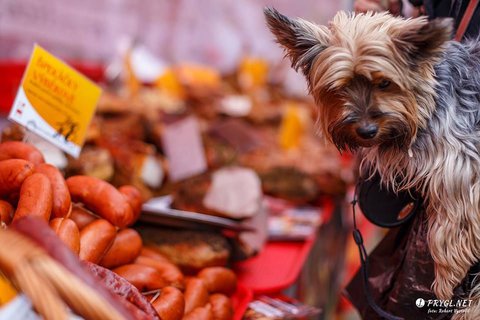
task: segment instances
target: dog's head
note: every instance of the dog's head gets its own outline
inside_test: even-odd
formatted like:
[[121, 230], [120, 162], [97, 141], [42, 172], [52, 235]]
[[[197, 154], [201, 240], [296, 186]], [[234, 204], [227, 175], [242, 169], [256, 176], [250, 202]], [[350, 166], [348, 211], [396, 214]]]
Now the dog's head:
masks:
[[341, 150], [376, 146], [408, 148], [416, 136], [418, 129], [425, 126], [428, 117], [435, 107], [434, 98], [434, 89], [435, 83], [433, 66], [445, 50], [446, 42], [451, 39], [452, 25], [450, 19], [440, 19], [429, 21], [425, 18], [406, 19], [394, 17], [387, 13], [348, 14], [344, 12], [338, 12], [329, 26], [320, 26], [301, 19], [291, 19], [272, 9], [264, 9], [268, 25], [278, 42], [283, 46], [295, 69], [301, 69], [307, 79], [310, 91], [319, 107], [319, 121], [321, 132]]

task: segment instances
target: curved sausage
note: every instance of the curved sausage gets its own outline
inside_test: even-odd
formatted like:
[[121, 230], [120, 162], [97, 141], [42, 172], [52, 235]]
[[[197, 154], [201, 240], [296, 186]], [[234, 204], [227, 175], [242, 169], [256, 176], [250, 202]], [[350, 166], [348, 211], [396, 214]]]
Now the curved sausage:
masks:
[[34, 166], [32, 163], [25, 160], [19, 159], [12, 159], [0, 161], [0, 196], [9, 195], [12, 193], [20, 192], [19, 191], [25, 179], [33, 174]]
[[73, 203], [71, 212], [69, 218], [75, 222], [80, 230], [82, 229], [89, 224], [97, 219], [98, 218], [93, 215], [86, 209], [79, 205]]
[[116, 235], [116, 228], [105, 219], [98, 219], [89, 224], [80, 231], [80, 246], [79, 259], [97, 263], [101, 260], [107, 251], [112, 245]]
[[134, 219], [133, 211], [130, 205], [123, 195], [112, 185], [98, 178], [86, 176], [73, 176], [66, 180], [68, 188], [70, 192], [73, 201], [78, 201], [83, 203], [96, 214], [107, 220], [117, 227], [123, 228], [133, 223]]
[[139, 256], [142, 246], [142, 240], [138, 232], [133, 229], [126, 228], [118, 232], [112, 245], [102, 259], [99, 264], [109, 269], [117, 267], [123, 265], [131, 263]]
[[49, 179], [52, 186], [53, 195], [53, 199], [52, 216], [56, 218], [60, 217], [64, 217], [68, 215], [71, 209], [71, 199], [69, 191], [62, 173], [55, 167], [49, 164], [44, 163], [35, 166], [35, 172], [44, 174]]
[[210, 304], [203, 307], [198, 307], [196, 308], [191, 312], [187, 314], [183, 317], [183, 320], [213, 320], [213, 315]]
[[237, 278], [234, 272], [228, 268], [220, 267], [208, 267], [203, 269], [198, 273], [197, 277], [203, 280], [207, 289], [211, 293], [221, 293], [229, 295], [235, 292], [237, 284]]
[[150, 248], [151, 247], [143, 246], [141, 252], [140, 256], [148, 257], [158, 261], [171, 262], [169, 259], [154, 249]]
[[142, 265], [134, 264], [128, 264], [111, 270], [120, 276], [124, 278], [139, 290], [142, 291], [147, 291], [156, 290], [164, 287], [169, 284], [162, 278], [160, 273], [155, 269], [151, 267]]
[[25, 180], [20, 189], [20, 196], [13, 220], [14, 220], [27, 216], [37, 216], [48, 222], [51, 214], [53, 202], [53, 194], [51, 184], [49, 180], [45, 175], [39, 173], [35, 173], [25, 179]]
[[161, 261], [151, 258], [143, 256], [139, 256], [135, 261], [136, 264], [145, 265], [152, 267], [159, 271], [163, 279], [164, 279], [168, 282], [170, 286], [173, 286], [183, 290], [184, 287], [184, 277], [182, 273], [178, 267], [172, 263], [167, 261]]
[[55, 218], [50, 221], [49, 225], [57, 235], [74, 253], [78, 255], [80, 250], [80, 232], [77, 226], [73, 220], [66, 218]]
[[222, 294], [212, 294], [209, 298], [210, 303], [214, 320], [229, 320], [233, 319], [234, 312], [232, 304], [230, 299], [226, 296]]
[[119, 188], [119, 192], [123, 194], [123, 195], [130, 205], [132, 209], [134, 218], [132, 223], [133, 223], [137, 220], [141, 213], [142, 208], [143, 200], [142, 196], [140, 192], [136, 187], [130, 185], [126, 185]]
[[168, 286], [163, 288], [159, 296], [152, 304], [157, 313], [162, 320], [181, 320], [184, 314], [185, 304], [185, 300], [183, 295], [181, 291], [177, 288]]
[[205, 306], [208, 302], [209, 296], [207, 289], [202, 279], [196, 278], [190, 278], [186, 284], [186, 288], [184, 293], [185, 299], [185, 314], [188, 314], [196, 308]]
[[30, 144], [18, 141], [7, 141], [0, 144], [0, 160], [13, 159], [23, 159], [30, 162], [35, 165], [41, 164], [45, 162], [44, 158], [41, 152], [37, 148]]
[[12, 205], [8, 202], [0, 199], [0, 222], [2, 222], [8, 225], [11, 221], [14, 213], [14, 209]]

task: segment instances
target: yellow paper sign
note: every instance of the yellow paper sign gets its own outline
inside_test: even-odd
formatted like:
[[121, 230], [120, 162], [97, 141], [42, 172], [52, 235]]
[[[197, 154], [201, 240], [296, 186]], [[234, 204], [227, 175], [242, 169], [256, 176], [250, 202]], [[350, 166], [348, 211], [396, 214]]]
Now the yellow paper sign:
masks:
[[300, 144], [303, 132], [304, 132], [304, 124], [302, 120], [300, 110], [298, 106], [293, 103], [289, 103], [286, 111], [283, 117], [280, 129], [279, 138], [279, 142], [281, 147], [285, 150], [297, 147]]
[[12, 108], [9, 115], [10, 119], [24, 126], [29, 130], [54, 144], [72, 156], [78, 157], [85, 139], [88, 126], [91, 120], [102, 90], [95, 84], [84, 76], [36, 44], [25, 72]]
[[267, 83], [268, 77], [269, 67], [267, 62], [263, 59], [250, 57], [246, 57], [241, 61], [238, 72], [238, 81], [242, 89], [246, 90], [255, 89], [263, 87]]

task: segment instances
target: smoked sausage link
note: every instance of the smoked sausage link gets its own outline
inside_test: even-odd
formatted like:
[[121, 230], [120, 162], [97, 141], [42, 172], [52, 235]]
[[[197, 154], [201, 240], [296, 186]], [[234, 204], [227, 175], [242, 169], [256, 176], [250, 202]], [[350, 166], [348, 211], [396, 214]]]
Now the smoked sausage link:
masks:
[[122, 230], [118, 232], [112, 245], [100, 262], [99, 264], [109, 269], [117, 267], [123, 265], [131, 263], [138, 257], [141, 251], [142, 247], [142, 240], [138, 232], [133, 229], [128, 228]]
[[183, 295], [181, 291], [177, 288], [168, 286], [162, 289], [159, 296], [152, 304], [157, 313], [162, 320], [181, 320], [184, 314], [185, 304], [185, 300]]
[[34, 216], [39, 217], [48, 222], [51, 214], [53, 202], [53, 194], [51, 184], [48, 178], [44, 175], [40, 173], [35, 173], [25, 179], [20, 190], [20, 196], [13, 220], [19, 219], [26, 216]]
[[71, 199], [69, 191], [62, 173], [55, 167], [49, 164], [40, 164], [35, 167], [35, 172], [44, 174], [49, 179], [52, 186], [53, 198], [52, 216], [56, 218], [61, 217], [65, 217], [70, 213], [71, 207]]
[[0, 161], [0, 196], [5, 196], [9, 195], [13, 193], [18, 193], [23, 183], [26, 178], [33, 174], [34, 166], [32, 163], [25, 160], [19, 159], [12, 159]]
[[70, 192], [73, 201], [84, 203], [86, 207], [103, 218], [107, 220], [117, 227], [123, 228], [133, 223], [135, 218], [133, 214], [133, 211], [129, 203], [122, 194], [112, 185], [98, 178], [86, 176], [73, 176], [66, 180], [68, 188]]

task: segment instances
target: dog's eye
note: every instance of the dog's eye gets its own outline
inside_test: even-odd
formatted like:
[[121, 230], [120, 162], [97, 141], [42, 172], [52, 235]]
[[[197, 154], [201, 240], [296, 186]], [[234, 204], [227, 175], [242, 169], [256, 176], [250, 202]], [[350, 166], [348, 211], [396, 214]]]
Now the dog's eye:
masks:
[[392, 82], [386, 79], [383, 79], [379, 84], [378, 82], [378, 87], [381, 89], [385, 89], [390, 86], [391, 83]]

